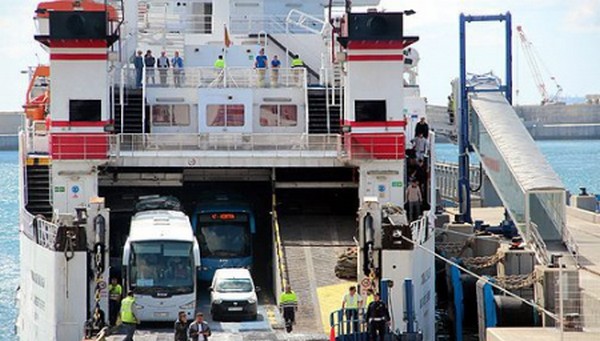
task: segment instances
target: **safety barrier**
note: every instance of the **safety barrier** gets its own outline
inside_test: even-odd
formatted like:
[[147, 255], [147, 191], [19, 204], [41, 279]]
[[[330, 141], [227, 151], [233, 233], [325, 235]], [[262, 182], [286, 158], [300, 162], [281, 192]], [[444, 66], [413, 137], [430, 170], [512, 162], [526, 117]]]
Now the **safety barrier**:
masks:
[[202, 133], [200, 134], [122, 134], [110, 136], [111, 152], [117, 154], [121, 152], [140, 152], [157, 153], [161, 151], [195, 151], [244, 152], [250, 155], [263, 155], [267, 153], [274, 157], [287, 155], [319, 157], [337, 157], [340, 141], [339, 135], [331, 134], [310, 135], [306, 134], [256, 134], [232, 133], [228, 134], [220, 133]]
[[[329, 318], [330, 320], [331, 336], [335, 337], [335, 341], [366, 341], [370, 340], [369, 335], [368, 321], [366, 319], [366, 310], [362, 308], [358, 310], [357, 318], [348, 318], [344, 310], [338, 310], [331, 313]], [[386, 335], [386, 341], [390, 338], [391, 334]]]
[[[458, 163], [437, 162], [435, 166], [436, 181], [442, 198], [451, 201], [458, 201]], [[480, 183], [482, 174], [480, 168], [475, 166], [470, 166], [470, 178], [471, 188], [476, 189], [478, 188]]]
[[46, 249], [54, 251], [56, 250], [56, 246], [58, 231], [58, 227], [57, 225], [47, 221], [42, 217], [35, 217], [29, 212], [25, 208], [21, 208], [20, 221], [20, 231], [30, 239]]
[[280, 229], [278, 221], [278, 217], [275, 205], [275, 195], [273, 195], [272, 222], [273, 233], [274, 251], [274, 255], [275, 263], [277, 268], [276, 271], [278, 275], [278, 283], [274, 286], [280, 290], [276, 290], [276, 299], [279, 300], [279, 293], [283, 291], [287, 287], [289, 283], [289, 279], [286, 262], [285, 252], [281, 238]]

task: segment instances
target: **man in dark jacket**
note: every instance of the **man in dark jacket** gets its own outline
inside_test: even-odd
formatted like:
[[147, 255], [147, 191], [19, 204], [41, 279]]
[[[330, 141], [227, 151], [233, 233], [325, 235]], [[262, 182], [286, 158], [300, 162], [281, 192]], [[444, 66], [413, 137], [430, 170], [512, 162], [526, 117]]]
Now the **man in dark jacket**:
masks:
[[185, 312], [181, 310], [178, 314], [178, 320], [175, 322], [174, 327], [174, 340], [177, 341], [188, 341], [187, 333], [188, 331], [188, 327], [187, 316]]
[[375, 292], [374, 297], [374, 301], [369, 304], [367, 311], [367, 319], [369, 327], [370, 340], [373, 341], [384, 341], [387, 327], [390, 321], [390, 317], [388, 309], [385, 303], [381, 301], [380, 294]]
[[203, 313], [197, 313], [195, 321], [191, 323], [188, 329], [188, 337], [193, 341], [208, 341], [208, 337], [210, 337], [212, 333], [208, 323], [205, 322], [203, 318]]
[[415, 131], [415, 137], [419, 136], [421, 133], [426, 140], [428, 137], [429, 131], [429, 127], [426, 121], [425, 117], [421, 117], [419, 122], [416, 124]]

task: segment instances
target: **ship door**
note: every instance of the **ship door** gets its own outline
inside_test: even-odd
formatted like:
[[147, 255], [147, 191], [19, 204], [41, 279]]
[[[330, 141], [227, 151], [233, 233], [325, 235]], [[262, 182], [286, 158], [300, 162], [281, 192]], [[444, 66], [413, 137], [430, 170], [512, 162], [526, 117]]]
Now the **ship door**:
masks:
[[253, 100], [251, 89], [200, 89], [199, 113], [199, 127], [200, 133], [251, 133], [253, 120], [252, 118]]

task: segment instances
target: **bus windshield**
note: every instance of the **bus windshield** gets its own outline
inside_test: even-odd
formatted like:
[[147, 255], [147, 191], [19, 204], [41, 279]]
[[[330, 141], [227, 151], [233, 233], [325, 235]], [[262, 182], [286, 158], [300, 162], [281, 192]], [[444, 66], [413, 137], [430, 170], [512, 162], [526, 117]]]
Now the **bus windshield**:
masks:
[[201, 256], [207, 258], [234, 258], [247, 257], [251, 256], [251, 243], [250, 228], [247, 214], [236, 214], [228, 213], [216, 214], [212, 214], [200, 214], [199, 221], [198, 238], [201, 249]]
[[194, 292], [194, 267], [193, 246], [192, 242], [156, 241], [148, 241], [146, 242], [136, 242], [132, 243], [132, 251], [130, 261], [130, 281], [131, 287], [136, 293], [141, 294], [155, 295], [160, 294], [172, 295], [181, 294], [188, 294]]

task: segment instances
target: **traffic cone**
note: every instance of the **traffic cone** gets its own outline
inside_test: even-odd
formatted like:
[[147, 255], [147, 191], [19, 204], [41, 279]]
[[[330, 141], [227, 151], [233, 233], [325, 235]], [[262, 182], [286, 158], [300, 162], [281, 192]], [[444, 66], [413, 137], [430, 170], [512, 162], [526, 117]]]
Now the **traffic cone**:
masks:
[[336, 341], [335, 329], [333, 325], [330, 330], [330, 335], [329, 340], [332, 341]]

